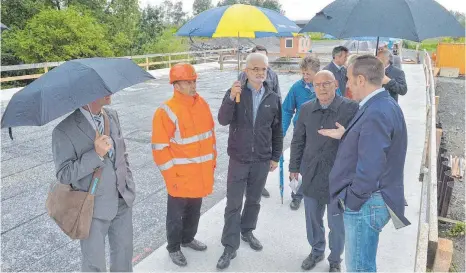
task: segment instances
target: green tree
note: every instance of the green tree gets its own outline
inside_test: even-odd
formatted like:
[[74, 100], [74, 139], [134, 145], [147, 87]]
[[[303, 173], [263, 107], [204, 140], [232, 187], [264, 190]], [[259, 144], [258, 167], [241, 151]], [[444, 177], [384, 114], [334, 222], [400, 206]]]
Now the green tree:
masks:
[[211, 0], [195, 0], [193, 4], [193, 14], [196, 15], [204, 11], [212, 8], [213, 7], [212, 2]]
[[2, 23], [13, 29], [15, 27], [19, 28], [23, 28], [28, 20], [40, 12], [40, 10], [46, 7], [52, 7], [47, 4], [45, 0], [44, 1], [36, 0], [38, 1], [30, 0], [20, 0], [22, 1], [14, 0], [1, 0], [1, 19]]
[[106, 31], [105, 27], [98, 23], [94, 18], [87, 14], [80, 13], [73, 6], [63, 10], [45, 9], [36, 15], [28, 21], [23, 30], [18, 30], [11, 33], [3, 39], [3, 43], [6, 48], [14, 51], [16, 57], [27, 63], [32, 63], [52, 61], [60, 61], [78, 58], [101, 56], [101, 57], [112, 56], [113, 52], [109, 42], [105, 38]]
[[244, 4], [251, 5], [259, 7], [261, 7], [269, 9], [274, 10], [282, 14], [284, 14], [284, 10], [282, 10], [282, 6], [278, 0], [222, 0], [218, 2], [217, 6], [221, 6], [239, 4]]
[[174, 36], [177, 30], [175, 27], [171, 27], [164, 30], [160, 37], [156, 40], [152, 41], [148, 43], [143, 46], [143, 54], [154, 53], [159, 53], [182, 52], [187, 50], [188, 46], [186, 39]]

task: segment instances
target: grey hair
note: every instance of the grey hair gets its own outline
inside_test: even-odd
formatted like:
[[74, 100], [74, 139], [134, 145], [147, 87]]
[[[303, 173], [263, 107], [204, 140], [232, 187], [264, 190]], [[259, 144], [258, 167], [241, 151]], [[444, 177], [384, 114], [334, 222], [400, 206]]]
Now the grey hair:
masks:
[[341, 54], [343, 52], [349, 53], [349, 51], [347, 47], [343, 46], [338, 46], [334, 48], [333, 47], [332, 53], [332, 57], [334, 60], [336, 56]]
[[385, 56], [386, 58], [390, 58], [390, 54], [391, 55], [389, 51], [385, 49], [383, 50], [382, 50], [377, 53], [378, 55], [380, 54]]
[[378, 86], [382, 85], [382, 81], [384, 77], [385, 73], [384, 66], [381, 61], [372, 55], [363, 55], [358, 57], [349, 65], [353, 67], [352, 75], [356, 77], [362, 75], [370, 83], [374, 85]]
[[266, 55], [259, 53], [255, 52], [257, 53], [251, 53], [247, 56], [246, 61], [246, 66], [248, 66], [251, 62], [256, 61], [260, 61], [264, 62], [265, 65], [268, 66], [268, 57]]
[[300, 69], [303, 70], [311, 69], [312, 71], [317, 72], [320, 70], [320, 60], [316, 57], [311, 55], [303, 58], [300, 63]]

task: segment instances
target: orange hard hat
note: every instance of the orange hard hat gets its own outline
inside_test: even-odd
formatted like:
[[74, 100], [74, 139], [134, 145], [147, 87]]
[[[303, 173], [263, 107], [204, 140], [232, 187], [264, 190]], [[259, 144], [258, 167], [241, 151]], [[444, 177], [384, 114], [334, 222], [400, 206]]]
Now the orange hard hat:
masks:
[[173, 66], [170, 70], [169, 76], [169, 80], [170, 84], [172, 84], [177, 81], [189, 81], [196, 80], [197, 78], [197, 74], [194, 68], [191, 64], [184, 63], [180, 63]]

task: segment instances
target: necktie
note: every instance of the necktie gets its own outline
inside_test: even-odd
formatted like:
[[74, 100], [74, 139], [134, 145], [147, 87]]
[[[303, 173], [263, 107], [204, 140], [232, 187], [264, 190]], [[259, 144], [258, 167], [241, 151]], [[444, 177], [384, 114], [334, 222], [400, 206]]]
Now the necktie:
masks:
[[[96, 121], [97, 128], [100, 134], [103, 134], [104, 132], [104, 120], [102, 114], [98, 114], [100, 115], [95, 115], [93, 116], [95, 121]], [[110, 159], [112, 159], [113, 153], [113, 144], [112, 147], [108, 152], [108, 155]]]

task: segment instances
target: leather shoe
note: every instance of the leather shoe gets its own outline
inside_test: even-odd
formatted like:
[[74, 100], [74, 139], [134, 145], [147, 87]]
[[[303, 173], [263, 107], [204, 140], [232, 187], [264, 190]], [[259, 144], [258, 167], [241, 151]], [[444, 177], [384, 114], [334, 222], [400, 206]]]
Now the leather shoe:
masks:
[[219, 259], [216, 267], [219, 269], [224, 269], [230, 266], [230, 261], [236, 257], [236, 251], [232, 252], [229, 252], [225, 250]]
[[170, 259], [171, 257], [172, 262], [179, 266], [183, 266], [182, 267], [187, 265], [187, 261], [185, 257], [181, 251], [179, 249], [178, 251], [169, 253]]
[[199, 251], [205, 251], [207, 248], [207, 246], [201, 242], [195, 239], [189, 243], [185, 244], [182, 244], [182, 247], [188, 247], [194, 250]]
[[262, 191], [262, 196], [266, 198], [269, 198], [270, 196], [270, 194], [267, 189], [264, 188]]
[[298, 210], [300, 206], [301, 202], [301, 199], [295, 198], [294, 198], [290, 204], [290, 208], [293, 210]]
[[330, 267], [329, 272], [341, 272], [341, 268], [340, 263], [330, 263]]
[[301, 266], [302, 269], [305, 270], [311, 270], [315, 267], [317, 263], [323, 260], [324, 256], [325, 255], [321, 255], [317, 256], [314, 254], [310, 254], [303, 262]]
[[241, 235], [242, 240], [249, 243], [250, 247], [254, 250], [259, 251], [263, 249], [263, 247], [258, 239], [256, 238], [255, 237], [252, 232], [248, 232]]

